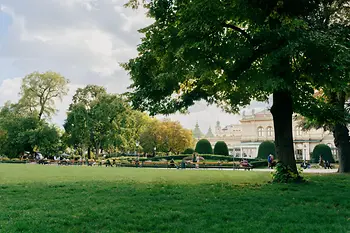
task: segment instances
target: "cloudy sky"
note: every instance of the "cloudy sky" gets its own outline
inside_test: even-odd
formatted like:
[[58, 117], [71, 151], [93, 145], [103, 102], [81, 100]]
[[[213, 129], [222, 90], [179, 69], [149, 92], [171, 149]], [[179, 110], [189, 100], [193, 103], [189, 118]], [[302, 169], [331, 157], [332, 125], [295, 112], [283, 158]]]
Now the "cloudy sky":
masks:
[[[136, 31], [151, 22], [140, 9], [136, 11], [123, 8], [124, 0], [0, 0], [0, 105], [9, 100], [15, 102], [18, 98], [18, 94], [22, 77], [34, 71], [43, 72], [49, 70], [55, 71], [60, 73], [70, 80], [70, 93], [61, 103], [57, 103], [58, 113], [51, 121], [61, 125], [65, 118], [67, 108], [76, 89], [89, 84], [103, 85], [110, 92], [120, 93], [125, 92], [130, 83], [127, 73], [119, 67], [119, 63], [127, 60], [136, 56], [136, 47], [140, 42], [141, 35]], [[190, 114], [186, 115], [175, 114], [170, 117], [174, 120], [178, 120], [187, 128], [193, 128], [197, 120], [204, 132], [210, 126], [214, 127], [216, 120], [221, 121], [222, 125], [237, 123], [240, 117], [223, 113], [220, 109], [213, 106], [208, 106], [204, 103], [198, 103], [190, 109]], [[248, 108], [262, 108], [267, 104], [261, 103], [254, 103]]]

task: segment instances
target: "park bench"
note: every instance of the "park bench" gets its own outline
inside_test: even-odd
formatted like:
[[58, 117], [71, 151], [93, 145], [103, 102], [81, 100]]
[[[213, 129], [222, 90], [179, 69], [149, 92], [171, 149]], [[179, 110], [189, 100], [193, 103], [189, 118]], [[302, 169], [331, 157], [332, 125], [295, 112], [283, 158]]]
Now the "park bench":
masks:
[[242, 169], [247, 170], [252, 170], [253, 168], [253, 166], [249, 164], [247, 165], [238, 164], [234, 164], [233, 169], [237, 169], [237, 170], [241, 169], [244, 170]]

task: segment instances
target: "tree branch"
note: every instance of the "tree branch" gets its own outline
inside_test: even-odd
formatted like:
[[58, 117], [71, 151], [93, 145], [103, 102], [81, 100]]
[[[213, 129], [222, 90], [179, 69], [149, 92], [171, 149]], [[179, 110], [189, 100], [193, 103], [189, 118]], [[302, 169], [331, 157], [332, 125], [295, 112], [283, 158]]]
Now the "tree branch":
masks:
[[234, 25], [233, 25], [226, 23], [222, 23], [222, 26], [228, 28], [229, 28], [240, 33], [242, 35], [247, 39], [250, 41], [248, 42], [252, 42], [252, 39], [248, 33], [244, 30]]

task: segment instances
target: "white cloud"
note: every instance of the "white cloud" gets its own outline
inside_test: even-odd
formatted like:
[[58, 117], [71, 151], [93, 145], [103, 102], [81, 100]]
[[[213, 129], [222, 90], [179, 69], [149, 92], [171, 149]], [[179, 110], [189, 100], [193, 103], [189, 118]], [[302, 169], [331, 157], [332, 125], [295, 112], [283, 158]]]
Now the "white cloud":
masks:
[[[5, 67], [0, 76], [1, 83], [0, 90], [0, 104], [8, 100], [16, 101], [18, 97], [20, 78], [31, 72], [51, 70], [59, 72], [71, 81], [70, 94], [56, 107], [61, 110], [53, 120], [58, 123], [62, 123], [65, 117], [65, 112], [77, 87], [89, 84], [102, 85], [112, 92], [123, 93], [130, 84], [130, 80], [126, 72], [119, 67], [119, 62], [124, 62], [137, 55], [136, 47], [140, 40], [140, 35], [137, 30], [150, 24], [151, 20], [146, 18], [143, 10], [124, 9], [123, 5], [127, 0], [5, 0], [1, 0], [0, 7], [1, 11], [11, 17], [11, 23], [6, 29], [5, 40], [0, 45], [0, 67]], [[204, 131], [218, 120], [224, 125], [236, 123], [239, 117], [224, 113], [216, 107], [208, 107], [202, 102], [189, 109], [192, 114], [186, 115], [174, 114], [171, 118], [180, 121], [186, 128], [193, 128], [197, 120]], [[256, 106], [262, 106], [259, 102]]]

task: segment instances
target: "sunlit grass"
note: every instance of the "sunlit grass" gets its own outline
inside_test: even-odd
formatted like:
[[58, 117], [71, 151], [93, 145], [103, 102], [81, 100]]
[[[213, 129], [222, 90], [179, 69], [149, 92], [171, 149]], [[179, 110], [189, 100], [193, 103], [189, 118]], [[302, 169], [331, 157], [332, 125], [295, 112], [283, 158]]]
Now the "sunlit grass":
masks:
[[0, 232], [346, 232], [350, 231], [350, 176], [342, 175], [308, 175], [309, 183], [296, 185], [283, 185], [269, 184], [270, 176], [269, 172], [183, 170], [120, 168], [90, 167], [69, 167], [26, 165], [10, 165], [0, 164]]

